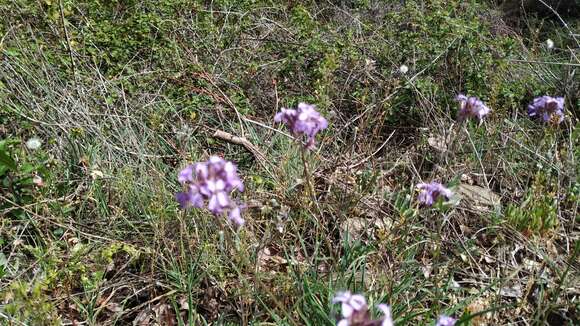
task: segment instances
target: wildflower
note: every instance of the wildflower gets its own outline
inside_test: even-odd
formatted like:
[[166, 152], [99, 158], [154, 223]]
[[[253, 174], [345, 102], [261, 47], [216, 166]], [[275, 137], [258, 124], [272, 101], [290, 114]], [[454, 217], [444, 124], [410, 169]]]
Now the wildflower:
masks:
[[399, 70], [401, 74], [405, 74], [407, 73], [409, 69], [408, 66], [407, 66], [403, 64], [403, 66], [402, 64], [399, 68]]
[[546, 41], [546, 45], [548, 49], [552, 49], [554, 47], [554, 43], [551, 39], [547, 39]]
[[40, 139], [36, 137], [31, 137], [33, 138], [28, 139], [25, 144], [26, 144], [26, 147], [31, 150], [36, 150], [40, 148], [42, 144], [41, 140]]
[[236, 207], [230, 210], [228, 214], [228, 219], [235, 224], [239, 226], [242, 226], [244, 223], [245, 225], [245, 221], [241, 216], [241, 207], [237, 206]]
[[388, 305], [380, 304], [376, 307], [384, 313], [384, 318], [377, 320], [372, 320], [370, 314], [365, 297], [359, 294], [352, 294], [348, 291], [345, 292], [338, 292], [332, 302], [335, 303], [341, 303], [341, 311], [342, 319], [337, 324], [337, 326], [369, 326], [374, 325], [379, 326], [393, 326], [390, 308]]
[[455, 318], [444, 315], [440, 315], [436, 323], [436, 326], [454, 326], [457, 320]]
[[376, 306], [378, 307], [377, 308], [383, 312], [384, 316], [381, 323], [381, 326], [394, 326], [394, 323], [392, 319], [391, 310], [389, 306], [385, 304], [380, 304]]
[[204, 206], [204, 201], [208, 201], [207, 208], [216, 216], [221, 215], [227, 211], [229, 220], [239, 226], [244, 225], [244, 220], [241, 216], [241, 207], [236, 205], [231, 199], [229, 195], [235, 190], [243, 191], [244, 187], [242, 182], [237, 175], [237, 168], [232, 162], [226, 161], [216, 156], [211, 156], [207, 162], [201, 162], [188, 166], [179, 172], [178, 177], [178, 181], [187, 188], [187, 191], [176, 193], [176, 199], [182, 208], [186, 209], [192, 207], [200, 208]]
[[348, 291], [343, 292], [339, 292], [334, 298], [332, 302], [335, 303], [341, 303], [341, 309], [343, 318], [350, 318], [354, 314], [356, 314], [364, 310], [367, 311], [367, 305], [366, 300], [363, 295], [357, 294], [352, 294]]
[[564, 98], [562, 97], [541, 96], [534, 99], [532, 103], [528, 107], [528, 115], [531, 117], [535, 117], [540, 116], [544, 122], [549, 122], [551, 121], [557, 124], [561, 123], [564, 119]]
[[460, 103], [460, 109], [458, 115], [458, 120], [462, 121], [468, 118], [475, 118], [479, 121], [482, 121], [483, 118], [491, 112], [490, 108], [486, 106], [483, 102], [476, 97], [468, 97], [460, 93], [455, 99]]
[[441, 184], [437, 182], [433, 182], [429, 183], [421, 183], [416, 186], [420, 191], [418, 198], [419, 202], [426, 206], [432, 206], [434, 202], [441, 198], [446, 201], [450, 199], [453, 195], [453, 192]]
[[277, 113], [274, 119], [277, 122], [282, 122], [287, 125], [288, 128], [294, 136], [298, 137], [303, 134], [307, 139], [306, 148], [313, 148], [315, 143], [315, 137], [318, 132], [328, 127], [328, 122], [320, 113], [316, 111], [316, 106], [304, 103], [299, 103], [297, 110], [282, 108], [281, 112]]

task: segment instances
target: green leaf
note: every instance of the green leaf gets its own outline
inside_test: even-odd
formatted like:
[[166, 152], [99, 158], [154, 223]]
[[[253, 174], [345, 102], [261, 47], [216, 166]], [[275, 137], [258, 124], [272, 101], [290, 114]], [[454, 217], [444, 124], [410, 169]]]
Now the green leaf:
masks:
[[4, 151], [0, 151], [0, 164], [12, 170], [16, 170], [17, 168], [15, 161]]

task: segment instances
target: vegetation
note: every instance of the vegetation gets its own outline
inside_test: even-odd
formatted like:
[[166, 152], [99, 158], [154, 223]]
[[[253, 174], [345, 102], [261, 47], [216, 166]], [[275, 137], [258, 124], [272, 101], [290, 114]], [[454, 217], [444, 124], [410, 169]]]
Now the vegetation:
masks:
[[[465, 325], [501, 325], [513, 323], [568, 325], [578, 324], [579, 236], [580, 78], [580, 18], [540, 11], [505, 18], [494, 1], [431, 0], [427, 1], [121, 0], [7, 0], [0, 3], [0, 321], [10, 325], [125, 325], [333, 325], [342, 317], [332, 299], [339, 290], [365, 294], [370, 307], [388, 302], [396, 324], [431, 324], [441, 314], [452, 315]], [[181, 190], [176, 174], [191, 162], [206, 161], [213, 154], [235, 162], [246, 189], [238, 198], [245, 203], [244, 226], [239, 229], [203, 209], [180, 210], [174, 194]], [[329, 123], [319, 134], [314, 149], [304, 153], [273, 116], [283, 108], [293, 108], [302, 102], [313, 103]], [[564, 97], [564, 122], [556, 124], [528, 118], [527, 107], [535, 97], [545, 95]], [[438, 180], [456, 193], [452, 201], [423, 208], [417, 200], [416, 184]], [[492, 110], [485, 120], [457, 122], [457, 93], [480, 97]]]

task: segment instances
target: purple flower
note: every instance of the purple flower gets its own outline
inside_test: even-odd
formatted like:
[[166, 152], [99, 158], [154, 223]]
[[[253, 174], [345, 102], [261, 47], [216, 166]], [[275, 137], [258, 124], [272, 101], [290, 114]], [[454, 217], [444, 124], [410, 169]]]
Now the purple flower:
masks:
[[224, 212], [228, 211], [228, 219], [239, 226], [243, 225], [245, 221], [241, 216], [241, 207], [237, 206], [230, 198], [230, 193], [236, 190], [243, 191], [244, 187], [242, 182], [237, 174], [237, 168], [232, 162], [226, 161], [216, 156], [211, 156], [207, 162], [201, 162], [188, 166], [179, 172], [178, 177], [178, 181], [183, 185], [187, 187], [187, 191], [177, 193], [176, 198], [180, 205], [184, 209], [194, 207], [200, 208], [204, 206], [204, 200], [208, 201], [207, 207], [216, 216], [220, 215]]
[[341, 303], [341, 311], [342, 319], [338, 321], [337, 326], [394, 326], [392, 319], [389, 305], [380, 304], [376, 307], [383, 312], [384, 316], [382, 319], [372, 320], [370, 314], [365, 297], [359, 294], [352, 294], [348, 291], [337, 293], [332, 302], [335, 303]]
[[188, 166], [179, 172], [178, 177], [178, 181], [183, 184], [188, 182], [192, 182], [194, 181], [193, 176], [193, 166], [189, 165], [191, 166]]
[[203, 198], [199, 192], [198, 187], [194, 185], [189, 185], [188, 192], [178, 192], [176, 195], [176, 199], [180, 205], [181, 209], [186, 209], [192, 207], [200, 208], [203, 207]]
[[480, 121], [487, 115], [491, 112], [490, 108], [486, 106], [483, 102], [476, 97], [468, 97], [460, 93], [455, 99], [460, 103], [460, 109], [458, 115], [458, 120], [462, 121], [468, 118], [474, 118]]
[[332, 302], [335, 303], [341, 303], [341, 314], [344, 319], [350, 319], [352, 316], [364, 311], [367, 312], [367, 305], [365, 297], [359, 294], [352, 294], [348, 291], [337, 293]]
[[239, 226], [243, 226], [245, 224], [245, 220], [241, 217], [241, 209], [243, 209], [239, 206], [237, 206], [229, 211], [228, 215], [228, 219], [235, 224]]
[[394, 326], [394, 323], [392, 319], [391, 310], [389, 306], [385, 304], [380, 304], [376, 306], [378, 307], [377, 308], [383, 312], [384, 316], [381, 323], [381, 326]]
[[318, 112], [317, 113], [315, 105], [312, 105], [304, 103], [299, 103], [297, 110], [281, 108], [283, 109], [276, 114], [274, 120], [277, 122], [282, 122], [287, 125], [288, 128], [295, 137], [298, 137], [302, 135], [306, 136], [307, 139], [306, 148], [313, 148], [315, 143], [315, 137], [318, 132], [328, 127], [328, 121]]
[[332, 302], [335, 303], [341, 303], [341, 312], [342, 318], [337, 324], [337, 326], [347, 326], [356, 325], [370, 319], [367, 305], [366, 300], [363, 295], [357, 294], [352, 294], [348, 291], [345, 292], [339, 292], [335, 297]]
[[434, 202], [441, 198], [446, 201], [450, 199], [453, 195], [453, 192], [441, 184], [437, 182], [433, 182], [429, 183], [421, 183], [416, 186], [420, 191], [418, 198], [419, 202], [426, 206], [432, 206]]
[[532, 103], [528, 107], [528, 115], [531, 117], [541, 117], [544, 122], [548, 122], [551, 121], [557, 124], [561, 123], [564, 119], [564, 98], [562, 97], [541, 96], [534, 99]]
[[441, 315], [438, 319], [436, 325], [437, 326], [454, 326], [457, 320], [457, 319], [445, 315]]

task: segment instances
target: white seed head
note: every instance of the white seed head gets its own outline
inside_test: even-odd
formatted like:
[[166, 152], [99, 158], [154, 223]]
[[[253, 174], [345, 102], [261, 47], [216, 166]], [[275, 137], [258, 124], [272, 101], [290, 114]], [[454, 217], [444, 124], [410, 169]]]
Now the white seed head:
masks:
[[40, 139], [36, 137], [33, 137], [26, 141], [26, 147], [31, 150], [35, 150], [40, 148], [42, 144], [42, 143]]
[[550, 39], [548, 39], [547, 38], [546, 43], [548, 49], [552, 49], [554, 46], [554, 42]]
[[407, 73], [409, 69], [408, 66], [404, 65], [401, 65], [399, 68], [400, 73], [405, 74]]
[[39, 187], [45, 186], [44, 185], [44, 183], [42, 177], [41, 177], [37, 175], [36, 174], [33, 178], [33, 184], [34, 184]]

